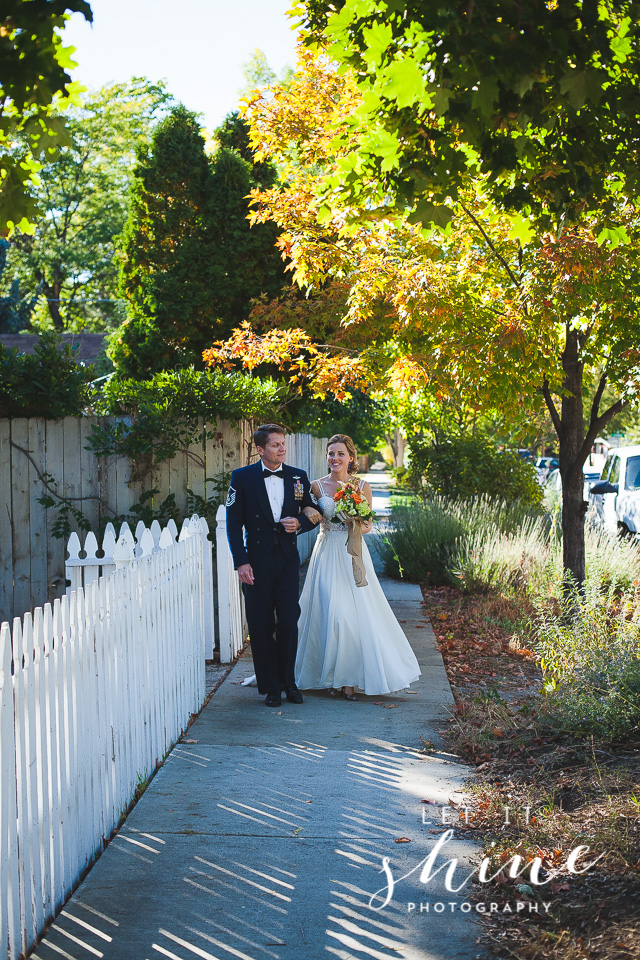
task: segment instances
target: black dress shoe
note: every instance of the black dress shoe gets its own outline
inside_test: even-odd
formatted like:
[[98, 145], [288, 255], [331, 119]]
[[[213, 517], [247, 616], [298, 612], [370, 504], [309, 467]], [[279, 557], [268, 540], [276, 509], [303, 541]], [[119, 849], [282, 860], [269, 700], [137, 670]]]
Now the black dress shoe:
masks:
[[268, 693], [265, 698], [265, 705], [272, 707], [277, 707], [281, 706], [281, 697], [280, 693]]
[[286, 697], [287, 701], [291, 703], [299, 704], [303, 703], [303, 698], [301, 693], [295, 685], [285, 689]]

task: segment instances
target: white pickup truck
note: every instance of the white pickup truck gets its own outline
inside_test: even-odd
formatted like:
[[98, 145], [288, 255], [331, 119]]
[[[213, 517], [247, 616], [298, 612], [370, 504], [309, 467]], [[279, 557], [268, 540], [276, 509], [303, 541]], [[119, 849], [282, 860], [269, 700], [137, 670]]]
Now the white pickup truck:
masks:
[[592, 486], [589, 495], [589, 517], [613, 533], [628, 534], [640, 533], [640, 445], [615, 448], [610, 451], [602, 471], [600, 480]]

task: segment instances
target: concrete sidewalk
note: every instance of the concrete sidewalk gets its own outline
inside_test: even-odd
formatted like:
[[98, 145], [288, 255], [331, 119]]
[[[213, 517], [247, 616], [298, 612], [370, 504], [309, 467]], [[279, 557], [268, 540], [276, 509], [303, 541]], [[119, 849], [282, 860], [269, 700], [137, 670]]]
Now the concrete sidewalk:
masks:
[[[425, 960], [464, 960], [478, 956], [479, 925], [459, 907], [470, 899], [470, 883], [456, 895], [445, 891], [443, 870], [428, 883], [420, 883], [421, 863], [441, 836], [439, 805], [454, 799], [469, 771], [444, 753], [424, 755], [420, 736], [441, 745], [437, 730], [453, 698], [431, 628], [423, 619], [419, 587], [382, 581], [388, 597], [420, 661], [423, 678], [412, 693], [347, 702], [322, 692], [305, 694], [305, 704], [268, 709], [254, 687], [241, 687], [242, 679], [253, 672], [250, 657], [242, 657], [187, 734], [188, 743], [178, 743], [123, 826], [33, 954], [41, 960], [103, 957], [107, 960], [152, 960], [159, 957], [252, 960], [319, 960], [326, 957]], [[470, 859], [478, 852], [468, 841], [454, 836], [442, 852], [434, 868], [457, 856], [456, 887], [471, 873]], [[372, 894], [388, 885], [381, 865], [387, 856], [396, 886], [389, 904], [377, 912], [368, 905]]]

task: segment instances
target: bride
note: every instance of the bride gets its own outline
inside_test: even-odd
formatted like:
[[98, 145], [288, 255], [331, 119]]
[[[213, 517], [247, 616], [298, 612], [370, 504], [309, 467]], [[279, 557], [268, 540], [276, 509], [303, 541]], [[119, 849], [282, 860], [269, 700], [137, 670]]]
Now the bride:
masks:
[[[385, 597], [376, 575], [366, 543], [362, 539], [362, 556], [368, 585], [356, 587], [351, 559], [346, 546], [348, 527], [342, 523], [330, 523], [338, 507], [333, 498], [340, 485], [350, 481], [356, 470], [357, 456], [353, 441], [345, 434], [336, 434], [327, 442], [326, 451], [329, 474], [311, 484], [321, 513], [314, 517], [310, 508], [304, 508], [311, 520], [320, 521], [321, 527], [314, 547], [300, 600], [299, 639], [295, 670], [297, 686], [302, 689], [329, 689], [334, 696], [341, 688], [346, 700], [356, 700], [355, 687], [370, 695], [380, 695], [403, 689], [420, 677], [420, 669], [415, 656]], [[356, 487], [371, 505], [372, 497], [370, 485], [360, 480]], [[361, 521], [363, 534], [371, 531], [372, 521]]]

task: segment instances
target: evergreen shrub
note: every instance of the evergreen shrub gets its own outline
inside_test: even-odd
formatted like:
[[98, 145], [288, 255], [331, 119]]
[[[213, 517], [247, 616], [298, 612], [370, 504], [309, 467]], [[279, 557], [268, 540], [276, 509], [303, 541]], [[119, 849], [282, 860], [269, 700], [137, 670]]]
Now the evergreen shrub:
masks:
[[0, 417], [42, 417], [51, 419], [82, 414], [90, 400], [89, 378], [93, 375], [93, 368], [79, 366], [74, 358], [74, 349], [68, 344], [62, 345], [58, 334], [54, 332], [43, 332], [32, 354], [23, 353], [16, 348], [8, 349], [0, 345]]

